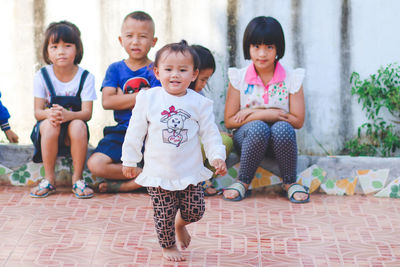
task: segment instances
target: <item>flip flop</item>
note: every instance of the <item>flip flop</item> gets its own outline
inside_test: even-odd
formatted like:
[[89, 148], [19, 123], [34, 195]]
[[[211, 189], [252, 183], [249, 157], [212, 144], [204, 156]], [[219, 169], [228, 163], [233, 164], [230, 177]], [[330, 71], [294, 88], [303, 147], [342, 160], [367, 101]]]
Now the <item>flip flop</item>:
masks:
[[[309, 202], [310, 198], [309, 188], [306, 186], [305, 186], [295, 183], [290, 186], [287, 191], [287, 196], [289, 200], [293, 203], [305, 203]], [[308, 195], [308, 197], [304, 200], [297, 200], [293, 197], [295, 193], [304, 193]]]
[[38, 186], [37, 186], [39, 190], [38, 191], [45, 189], [49, 190], [45, 193], [41, 195], [36, 194], [31, 192], [30, 195], [33, 198], [43, 198], [47, 197], [52, 194], [55, 193], [56, 189], [46, 178], [42, 179]]
[[72, 191], [75, 195], [77, 198], [82, 199], [86, 199], [91, 198], [95, 195], [92, 193], [87, 195], [81, 194], [83, 195], [79, 195], [77, 192], [79, 189], [82, 194], [86, 188], [88, 188], [87, 184], [84, 182], [85, 181], [81, 179], [79, 180], [73, 184]]
[[224, 189], [224, 191], [227, 190], [236, 190], [239, 194], [237, 197], [232, 199], [223, 197], [224, 200], [231, 201], [240, 201], [251, 195], [251, 190], [246, 189], [242, 182], [236, 182], [230, 186], [229, 187]]

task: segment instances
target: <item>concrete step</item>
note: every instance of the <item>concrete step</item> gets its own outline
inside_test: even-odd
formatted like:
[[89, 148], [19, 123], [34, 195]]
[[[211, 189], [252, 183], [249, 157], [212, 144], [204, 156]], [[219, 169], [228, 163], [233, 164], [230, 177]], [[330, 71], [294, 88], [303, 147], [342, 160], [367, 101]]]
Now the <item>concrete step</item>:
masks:
[[[388, 183], [392, 181], [400, 176], [400, 157], [390, 158], [368, 157], [332, 156], [317, 156], [299, 155], [297, 171], [299, 173], [311, 166], [316, 164], [327, 172], [327, 179], [340, 179], [352, 177], [356, 175], [356, 170], [369, 169], [390, 169]], [[5, 167], [4, 170], [0, 170], [0, 184], [5, 185], [15, 185], [22, 186], [31, 185], [38, 181], [42, 176], [44, 171], [42, 165], [33, 163], [31, 160], [33, 153], [33, 145], [28, 145], [0, 144], [0, 164]], [[62, 157], [57, 159], [56, 173], [57, 175], [56, 180], [57, 186], [71, 186], [71, 159]], [[260, 166], [280, 177], [280, 172], [276, 161], [270, 158], [265, 158]], [[94, 186], [98, 185], [103, 179], [93, 176], [86, 168], [83, 175], [86, 181]], [[239, 162], [239, 156], [235, 153], [231, 153], [227, 160], [228, 168]], [[88, 151], [88, 158], [93, 152], [94, 148], [90, 147]], [[362, 192], [358, 184], [355, 192]]]

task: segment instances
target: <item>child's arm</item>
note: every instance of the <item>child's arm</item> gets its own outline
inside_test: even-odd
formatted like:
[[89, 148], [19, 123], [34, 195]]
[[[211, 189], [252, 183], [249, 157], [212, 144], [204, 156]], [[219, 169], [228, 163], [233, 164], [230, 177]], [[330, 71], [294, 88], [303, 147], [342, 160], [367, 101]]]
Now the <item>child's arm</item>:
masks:
[[70, 121], [75, 119], [79, 119], [85, 121], [91, 120], [92, 110], [92, 105], [93, 105], [92, 101], [86, 101], [82, 102], [82, 106], [81, 111], [73, 112], [75, 111], [70, 111], [65, 109], [61, 106], [56, 104], [51, 107], [52, 108], [47, 109], [45, 105], [45, 99], [34, 97], [34, 113], [36, 120], [40, 121], [46, 119], [48, 119], [52, 125], [56, 126], [64, 122]]
[[[10, 115], [6, 107], [2, 105], [2, 103], [0, 100], [0, 126], [1, 128], [4, 132], [6, 136], [10, 143], [18, 143], [18, 136], [12, 131], [10, 126], [8, 122], [8, 120], [10, 117]], [[1, 94], [0, 92], [0, 96], [1, 98]]]
[[304, 98], [303, 87], [301, 87], [299, 91], [294, 94], [290, 94], [289, 97], [289, 108], [290, 112], [285, 114], [280, 117], [280, 120], [286, 121], [290, 123], [295, 129], [299, 129], [303, 126], [305, 118], [305, 107]]
[[246, 109], [240, 110], [240, 91], [235, 88], [230, 84], [229, 85], [228, 90], [225, 107], [225, 111], [224, 115], [225, 125], [228, 129], [233, 128], [238, 128], [248, 122], [256, 120], [260, 120], [268, 122], [274, 122], [280, 120], [280, 116], [286, 113], [284, 110], [272, 108], [266, 109]]
[[62, 123], [74, 120], [90, 121], [92, 114], [93, 102], [91, 101], [83, 101], [81, 107], [81, 111], [72, 111], [68, 110], [57, 104], [54, 104], [50, 109], [55, 112], [56, 115], [58, 119], [58, 121]]
[[217, 169], [217, 174], [222, 174], [226, 172], [226, 166], [225, 162], [226, 156], [226, 149], [223, 144], [222, 139], [217, 126], [215, 123], [215, 118], [213, 112], [213, 102], [207, 99], [206, 101], [199, 103], [201, 112], [199, 119], [199, 134], [201, 138], [201, 142], [203, 143], [204, 147], [205, 154], [211, 165]]
[[123, 172], [126, 177], [131, 178], [136, 177], [140, 172], [140, 168], [137, 167], [137, 163], [141, 161], [142, 157], [142, 148], [144, 139], [147, 133], [148, 127], [146, 107], [146, 103], [147, 99], [146, 91], [139, 91], [137, 104], [132, 112], [132, 116], [130, 120], [128, 128], [126, 132], [124, 142], [122, 146], [122, 155], [121, 159], [123, 167]]
[[120, 110], [133, 109], [136, 103], [136, 97], [138, 93], [128, 94], [124, 94], [122, 90], [118, 88], [110, 87], [104, 87], [102, 90], [102, 104], [104, 109], [109, 110]]

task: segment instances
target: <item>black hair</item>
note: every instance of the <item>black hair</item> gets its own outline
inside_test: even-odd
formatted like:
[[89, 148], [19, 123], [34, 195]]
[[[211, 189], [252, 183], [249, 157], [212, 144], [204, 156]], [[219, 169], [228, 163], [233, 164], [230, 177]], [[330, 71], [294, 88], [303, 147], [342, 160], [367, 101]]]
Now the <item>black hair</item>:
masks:
[[277, 56], [277, 60], [281, 59], [284, 55], [285, 49], [285, 42], [283, 30], [281, 25], [275, 18], [271, 17], [261, 16], [254, 18], [250, 21], [245, 30], [243, 38], [243, 51], [245, 59], [250, 59], [250, 45], [258, 45], [262, 44], [269, 45], [273, 44], [276, 46]]
[[123, 23], [129, 18], [131, 18], [140, 21], [147, 21], [151, 23], [153, 29], [153, 33], [154, 33], [154, 29], [155, 27], [154, 22], [151, 16], [145, 12], [141, 11], [134, 11], [125, 16]]
[[190, 46], [189, 46], [185, 40], [182, 40], [178, 43], [171, 43], [166, 45], [159, 50], [157, 51], [154, 62], [154, 67], [158, 67], [159, 62], [163, 53], [165, 52], [169, 52], [180, 53], [184, 54], [187, 52], [191, 55], [193, 60], [194, 70], [200, 69], [199, 68], [199, 58], [197, 54], [194, 49]]
[[151, 16], [145, 12], [141, 11], [134, 11], [125, 16], [124, 20], [123, 20], [124, 22], [129, 18], [135, 19], [141, 21], [152, 21], [153, 23], [153, 20]]
[[81, 39], [81, 35], [80, 31], [76, 25], [68, 21], [62, 21], [50, 23], [45, 32], [45, 37], [43, 45], [43, 57], [44, 61], [48, 64], [52, 64], [49, 58], [48, 51], [48, 46], [50, 42], [57, 43], [61, 40], [66, 43], [71, 43], [75, 44], [76, 48], [76, 55], [74, 61], [75, 66], [80, 63], [82, 59], [83, 55], [83, 47]]
[[[212, 69], [214, 74], [216, 69], [216, 65], [215, 60], [210, 50], [207, 48], [203, 46], [199, 45], [192, 45], [190, 46], [194, 49], [198, 56], [200, 61], [199, 64], [199, 68], [198, 66], [199, 71], [207, 69]], [[195, 88], [195, 84], [198, 78], [196, 78], [196, 80], [190, 83], [189, 87], [190, 89], [194, 89]]]
[[192, 45], [190, 46], [194, 49], [198, 56], [200, 60], [199, 65], [199, 71], [207, 69], [212, 69], [214, 74], [216, 67], [216, 65], [215, 60], [210, 50], [207, 48], [200, 45]]

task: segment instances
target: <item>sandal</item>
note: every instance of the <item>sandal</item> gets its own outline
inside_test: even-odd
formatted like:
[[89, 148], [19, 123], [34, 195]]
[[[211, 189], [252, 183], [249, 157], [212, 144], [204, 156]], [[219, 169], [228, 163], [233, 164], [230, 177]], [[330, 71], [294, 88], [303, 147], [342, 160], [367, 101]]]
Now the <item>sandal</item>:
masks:
[[[309, 188], [306, 186], [301, 185], [296, 183], [294, 183], [288, 188], [287, 192], [287, 196], [289, 200], [293, 203], [305, 203], [309, 202], [310, 198]], [[307, 198], [304, 200], [297, 200], [293, 197], [295, 193], [302, 193], [307, 194]]]
[[[72, 192], [74, 193], [77, 198], [82, 199], [86, 199], [91, 198], [95, 195], [92, 193], [85, 195], [83, 194], [85, 189], [89, 187], [83, 179], [81, 179], [79, 180], [73, 184], [72, 188]], [[82, 194], [83, 195], [79, 195], [77, 192], [79, 189]]]
[[[207, 180], [200, 183], [200, 184], [203, 190], [204, 194], [204, 196], [213, 196], [217, 194], [218, 194], [218, 192], [215, 188], [210, 180]], [[209, 189], [211, 188], [211, 189], [215, 189], [215, 192], [213, 193], [209, 193], [208, 190]]]
[[47, 197], [52, 194], [55, 193], [56, 189], [47, 179], [43, 178], [40, 182], [37, 187], [38, 188], [38, 192], [45, 189], [49, 190], [45, 193], [41, 195], [34, 193], [31, 192], [30, 195], [33, 198], [43, 198]]
[[251, 190], [245, 188], [244, 184], [240, 182], [236, 182], [227, 188], [223, 189], [223, 191], [228, 190], [236, 190], [239, 194], [238, 196], [232, 199], [223, 197], [224, 200], [231, 201], [240, 201], [251, 195]]

